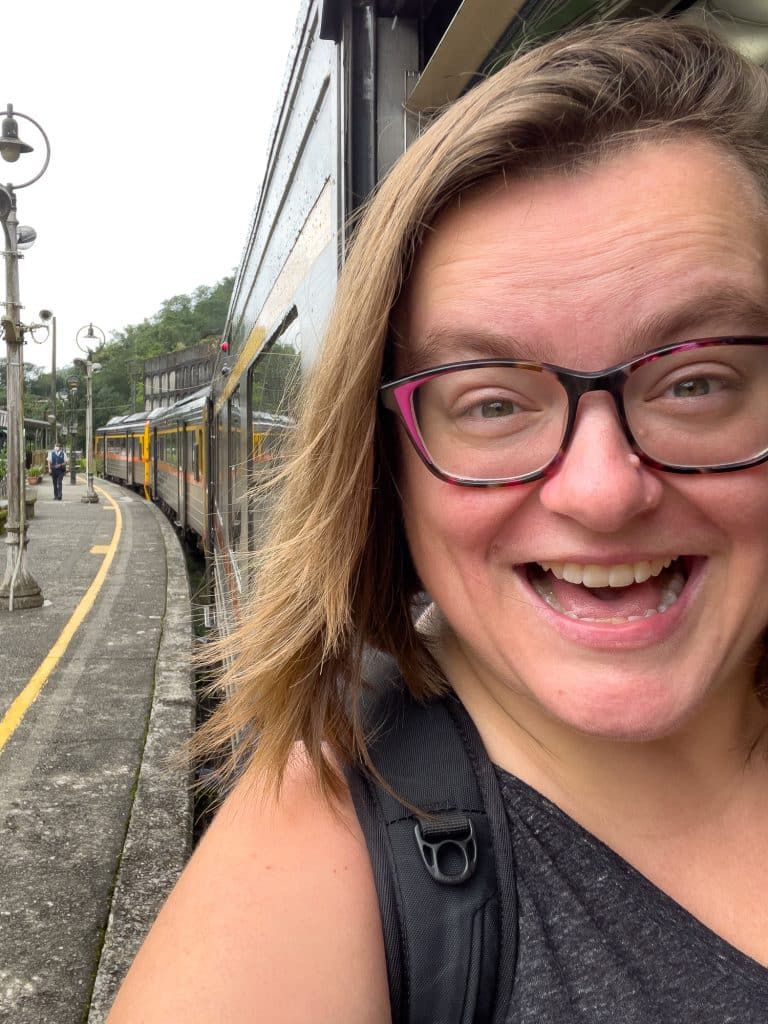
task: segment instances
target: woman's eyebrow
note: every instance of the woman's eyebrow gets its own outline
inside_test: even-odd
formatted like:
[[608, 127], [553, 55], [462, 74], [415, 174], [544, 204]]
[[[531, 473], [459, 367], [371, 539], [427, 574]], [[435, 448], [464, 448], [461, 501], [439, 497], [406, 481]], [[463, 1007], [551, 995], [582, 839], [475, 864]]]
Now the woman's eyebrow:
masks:
[[538, 343], [532, 341], [524, 343], [517, 338], [487, 330], [458, 328], [452, 325], [440, 325], [427, 332], [421, 339], [408, 341], [401, 346], [403, 375], [417, 372], [435, 366], [465, 359], [524, 359], [534, 361], [543, 361], [543, 351]]
[[[616, 363], [634, 358], [642, 353], [674, 341], [693, 340], [705, 325], [716, 319], [727, 321], [728, 330], [755, 333], [768, 332], [768, 295], [762, 300], [749, 291], [729, 285], [699, 291], [671, 309], [649, 315], [616, 337], [618, 347]], [[519, 359], [537, 362], [551, 362], [551, 353], [539, 338], [526, 340], [487, 329], [465, 328], [450, 324], [434, 326], [420, 339], [397, 339], [395, 343], [403, 376], [436, 366], [464, 359]], [[574, 355], [580, 350], [574, 338]]]
[[627, 347], [627, 358], [670, 342], [694, 339], [701, 336], [701, 330], [713, 321], [722, 319], [729, 332], [761, 333], [768, 330], [768, 295], [763, 300], [743, 289], [729, 285], [698, 292], [671, 309], [648, 316], [639, 322], [623, 340]]

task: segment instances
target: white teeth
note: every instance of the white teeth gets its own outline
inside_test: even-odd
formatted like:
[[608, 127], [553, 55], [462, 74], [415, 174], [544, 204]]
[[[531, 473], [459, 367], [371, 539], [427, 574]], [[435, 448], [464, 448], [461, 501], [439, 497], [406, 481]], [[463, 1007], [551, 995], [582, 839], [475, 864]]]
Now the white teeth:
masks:
[[[613, 567], [609, 569], [609, 587], [616, 588], [629, 586], [635, 582], [635, 575], [634, 566], [628, 564]], [[643, 565], [643, 573], [645, 570], [645, 565]]]
[[643, 563], [637, 563], [634, 567], [633, 578], [635, 583], [642, 583], [653, 576], [652, 566], [650, 562], [645, 562]]
[[564, 613], [569, 617], [576, 619], [579, 621], [590, 622], [620, 624], [637, 621], [655, 616], [661, 612], [661, 608], [657, 609], [648, 609], [641, 615], [635, 615], [626, 617], [618, 617], [616, 616], [608, 618], [588, 617], [580, 617], [573, 613]]
[[[555, 596], [551, 581], [546, 578], [532, 580], [533, 587], [546, 603], [557, 612], [577, 621], [596, 623], [622, 624], [652, 617], [665, 612], [676, 602], [686, 583], [683, 573], [676, 571], [665, 582], [658, 605], [654, 608], [647, 609], [642, 615], [602, 617], [580, 616], [573, 612], [564, 610]], [[666, 563], [661, 563], [662, 567], [671, 563], [671, 559]], [[588, 569], [593, 568], [588, 566], [583, 568]], [[611, 567], [623, 569], [625, 567]], [[544, 569], [545, 564], [540, 563]], [[551, 571], [555, 574], [554, 567]]]
[[681, 573], [675, 573], [667, 583], [662, 592], [662, 597], [658, 607], [658, 612], [664, 612], [676, 602], [686, 582]]
[[646, 581], [652, 577], [657, 576], [675, 560], [671, 557], [666, 559], [658, 559], [606, 566], [602, 565], [552, 562], [542, 562], [538, 563], [544, 571], [549, 571], [557, 578], [575, 584], [582, 584], [590, 588], [608, 587], [619, 588]]
[[562, 574], [562, 578], [568, 582], [574, 584], [583, 584], [583, 570], [581, 566], [573, 563], [567, 563], [563, 565]]

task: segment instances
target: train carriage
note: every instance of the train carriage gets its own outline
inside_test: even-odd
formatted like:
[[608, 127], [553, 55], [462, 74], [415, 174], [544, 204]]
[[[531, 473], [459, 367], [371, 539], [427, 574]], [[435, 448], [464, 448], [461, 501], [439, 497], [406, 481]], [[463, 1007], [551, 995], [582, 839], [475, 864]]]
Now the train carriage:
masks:
[[145, 488], [147, 483], [148, 463], [149, 465], [146, 426], [148, 414], [143, 412], [111, 418], [106, 425], [95, 432], [95, 469], [100, 475], [130, 487]]
[[153, 499], [169, 513], [176, 526], [205, 549], [208, 535], [208, 484], [209, 448], [208, 413], [210, 390], [205, 388], [169, 407], [153, 410], [149, 422], [150, 488]]

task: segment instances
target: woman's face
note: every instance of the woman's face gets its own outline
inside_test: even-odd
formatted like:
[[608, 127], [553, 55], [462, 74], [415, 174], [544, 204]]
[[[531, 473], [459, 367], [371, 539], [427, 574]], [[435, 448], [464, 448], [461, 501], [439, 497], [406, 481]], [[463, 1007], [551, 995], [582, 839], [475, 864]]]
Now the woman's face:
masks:
[[[768, 467], [709, 475], [677, 476], [639, 464], [623, 435], [611, 396], [597, 391], [580, 399], [574, 436], [564, 459], [548, 477], [535, 483], [484, 489], [455, 486], [430, 475], [403, 434], [401, 482], [406, 532], [419, 575], [451, 629], [441, 659], [454, 685], [469, 704], [490, 700], [495, 708], [525, 703], [578, 730], [600, 736], [645, 739], [667, 735], [710, 700], [747, 700], [758, 639], [768, 622]], [[659, 144], [614, 156], [595, 169], [569, 177], [551, 173], [523, 183], [495, 180], [443, 213], [427, 236], [398, 315], [398, 375], [453, 361], [510, 354], [585, 371], [601, 370], [662, 345], [694, 338], [768, 333], [768, 251], [765, 213], [755, 185], [743, 170], [713, 146], [692, 140]], [[656, 562], [649, 580], [620, 587], [590, 587], [554, 578], [549, 565], [612, 567]], [[679, 560], [659, 574], [657, 565], [671, 559]]]

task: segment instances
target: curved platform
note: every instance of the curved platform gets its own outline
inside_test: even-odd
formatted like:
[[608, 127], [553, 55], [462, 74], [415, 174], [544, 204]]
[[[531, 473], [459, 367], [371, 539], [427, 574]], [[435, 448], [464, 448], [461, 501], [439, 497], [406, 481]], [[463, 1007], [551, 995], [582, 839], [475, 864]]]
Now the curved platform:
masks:
[[192, 807], [186, 770], [170, 759], [194, 729], [195, 705], [191, 665], [192, 631], [189, 588], [182, 549], [172, 527], [151, 503], [114, 485], [97, 480], [98, 504], [81, 503], [85, 483], [64, 484], [63, 501], [54, 501], [50, 480], [37, 486], [33, 520], [29, 524], [28, 568], [43, 591], [44, 607], [0, 612], [0, 989], [0, 1019], [20, 1024], [101, 1024], [120, 981], [153, 918], [191, 851]]

